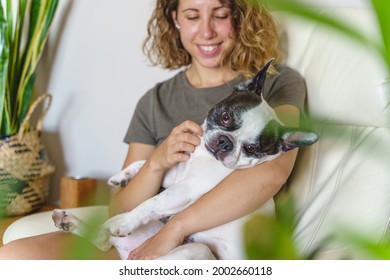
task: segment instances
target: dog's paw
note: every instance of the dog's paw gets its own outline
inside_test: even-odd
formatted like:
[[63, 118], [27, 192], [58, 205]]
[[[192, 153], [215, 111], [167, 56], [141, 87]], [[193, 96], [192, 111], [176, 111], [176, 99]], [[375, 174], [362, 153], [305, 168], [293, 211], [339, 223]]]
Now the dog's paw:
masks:
[[117, 188], [126, 186], [130, 179], [134, 177], [137, 172], [138, 174], [138, 172], [145, 162], [145, 160], [139, 160], [141, 161], [136, 161], [132, 163], [127, 167], [123, 170], [117, 174], [108, 179], [108, 184], [113, 187]]
[[122, 173], [121, 173], [112, 177], [108, 180], [108, 184], [112, 187], [114, 188], [118, 188], [126, 186], [129, 180], [125, 176], [124, 178]]
[[126, 217], [127, 212], [113, 217], [109, 219], [105, 222], [103, 226], [110, 234], [110, 235], [120, 237], [128, 236], [135, 228], [129, 221]]
[[55, 209], [52, 214], [52, 218], [56, 227], [64, 231], [71, 232], [77, 228], [79, 223], [79, 221], [76, 217], [69, 213], [60, 209]]

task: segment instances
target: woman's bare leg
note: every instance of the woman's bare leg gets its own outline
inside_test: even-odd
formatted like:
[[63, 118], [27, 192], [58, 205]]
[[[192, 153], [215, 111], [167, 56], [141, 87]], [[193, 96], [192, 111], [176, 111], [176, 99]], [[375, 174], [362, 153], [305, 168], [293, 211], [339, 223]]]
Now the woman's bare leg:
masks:
[[99, 250], [87, 240], [70, 233], [60, 232], [54, 232], [46, 234], [20, 239], [11, 242], [1, 247], [0, 248], [0, 259], [23, 260], [50, 260], [73, 259], [120, 259], [118, 254], [115, 248], [111, 248], [108, 252], [103, 252]]

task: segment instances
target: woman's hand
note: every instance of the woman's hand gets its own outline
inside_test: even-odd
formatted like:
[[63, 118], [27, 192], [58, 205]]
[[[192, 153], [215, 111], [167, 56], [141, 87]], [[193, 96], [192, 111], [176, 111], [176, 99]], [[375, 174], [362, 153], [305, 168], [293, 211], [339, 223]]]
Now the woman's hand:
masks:
[[181, 231], [178, 226], [171, 222], [168, 222], [157, 234], [147, 240], [137, 248], [130, 252], [128, 259], [131, 260], [150, 260], [164, 255], [168, 253], [175, 248], [183, 244], [185, 236]]
[[189, 153], [194, 151], [196, 146], [200, 144], [200, 137], [203, 133], [202, 127], [196, 123], [191, 121], [185, 121], [173, 129], [171, 133], [163, 143], [157, 147], [138, 143], [130, 143], [127, 157], [125, 161], [124, 167], [136, 160], [145, 159], [149, 159], [134, 178], [130, 181], [126, 187], [119, 189], [112, 194], [110, 202], [110, 216], [116, 215], [131, 210], [149, 198], [157, 194], [160, 188], [165, 172], [179, 162], [189, 160]]
[[164, 171], [169, 169], [179, 162], [187, 161], [189, 158], [189, 153], [191, 153], [195, 150], [196, 146], [200, 144], [200, 137], [203, 133], [202, 127], [196, 123], [192, 121], [185, 121], [173, 129], [170, 134], [161, 145], [159, 145], [153, 153], [150, 159], [150, 163], [158, 170], [162, 170]]

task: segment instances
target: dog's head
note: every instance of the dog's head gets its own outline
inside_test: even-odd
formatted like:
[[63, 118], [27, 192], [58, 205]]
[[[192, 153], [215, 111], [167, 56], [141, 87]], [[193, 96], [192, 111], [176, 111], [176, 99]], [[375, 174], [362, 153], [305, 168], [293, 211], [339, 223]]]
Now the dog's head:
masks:
[[318, 140], [318, 135], [314, 132], [292, 127], [288, 127], [282, 124], [273, 110], [262, 97], [262, 92], [268, 68], [272, 61], [271, 59], [259, 72], [254, 78], [241, 83], [235, 87], [234, 92], [224, 100], [214, 106], [208, 113], [204, 126], [204, 138], [206, 149], [211, 153], [227, 167], [236, 169], [251, 167], [266, 161], [273, 160], [282, 153], [296, 148], [310, 145], [314, 143]]

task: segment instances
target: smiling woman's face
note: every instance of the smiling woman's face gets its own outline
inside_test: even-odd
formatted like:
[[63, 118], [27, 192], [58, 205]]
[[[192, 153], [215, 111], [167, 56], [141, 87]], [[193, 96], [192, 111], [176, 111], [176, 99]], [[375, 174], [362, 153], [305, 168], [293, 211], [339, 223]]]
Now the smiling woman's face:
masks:
[[213, 68], [220, 67], [224, 52], [230, 47], [233, 42], [232, 37], [233, 27], [231, 17], [231, 11], [229, 7], [220, 3], [219, 0], [180, 0], [177, 12], [172, 13], [173, 19], [180, 27], [179, 31], [182, 44], [192, 57], [192, 63], [205, 68]]

